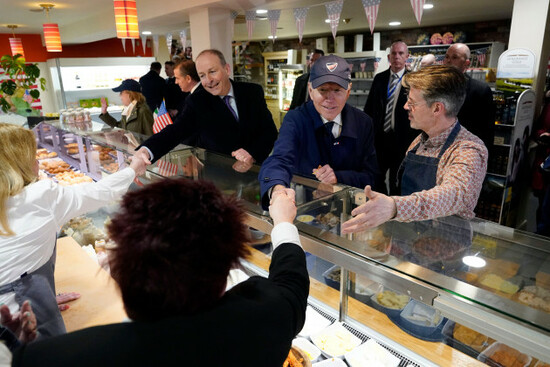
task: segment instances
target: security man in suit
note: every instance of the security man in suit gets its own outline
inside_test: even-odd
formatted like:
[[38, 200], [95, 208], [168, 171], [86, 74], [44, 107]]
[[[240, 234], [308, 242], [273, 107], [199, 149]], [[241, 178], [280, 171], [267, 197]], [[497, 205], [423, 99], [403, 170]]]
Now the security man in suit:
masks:
[[[310, 75], [309, 71], [301, 75], [295, 80], [295, 84], [291, 104], [288, 110], [292, 110], [300, 106], [309, 100], [308, 91], [308, 83]], [[311, 54], [307, 61], [307, 65], [310, 70], [318, 59], [324, 55], [324, 51], [319, 49], [315, 49]]]
[[387, 192], [385, 185], [389, 185], [389, 194], [398, 194], [397, 172], [407, 149], [418, 133], [410, 127], [407, 111], [403, 108], [407, 100], [406, 91], [401, 85], [401, 81], [406, 72], [405, 64], [409, 54], [407, 46], [403, 41], [395, 41], [390, 48], [389, 61], [390, 65], [389, 69], [376, 75], [373, 81], [364, 110], [373, 120], [375, 131], [375, 147], [382, 181], [384, 181], [389, 171], [389, 180], [378, 184], [378, 191]]
[[142, 157], [148, 162], [157, 160], [183, 141], [187, 144], [235, 157], [239, 161], [249, 163], [256, 162], [261, 163], [269, 154], [277, 137], [277, 130], [266, 104], [262, 87], [256, 84], [239, 82], [234, 82], [229, 78], [230, 68], [221, 52], [213, 49], [201, 51], [196, 60], [196, 67], [202, 86], [186, 98], [185, 107], [172, 124], [151, 137], [138, 147], [137, 155]]

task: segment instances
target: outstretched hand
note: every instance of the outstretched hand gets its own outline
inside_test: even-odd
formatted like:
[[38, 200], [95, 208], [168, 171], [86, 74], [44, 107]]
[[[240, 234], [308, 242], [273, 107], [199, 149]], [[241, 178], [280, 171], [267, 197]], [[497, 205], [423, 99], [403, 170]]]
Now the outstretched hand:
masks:
[[353, 210], [351, 214], [355, 217], [347, 221], [342, 224], [342, 234], [360, 232], [369, 228], [375, 227], [395, 217], [396, 213], [396, 205], [394, 199], [388, 196], [372, 190], [370, 185], [367, 185], [364, 191], [368, 201]]
[[284, 189], [284, 190], [273, 191], [269, 209], [269, 213], [273, 220], [274, 226], [280, 223], [285, 222], [293, 223], [296, 216], [297, 209], [295, 203], [295, 194], [294, 190], [290, 189]]
[[0, 306], [0, 323], [12, 331], [17, 338], [23, 343], [27, 343], [35, 340], [38, 335], [36, 317], [31, 307], [30, 301], [25, 301], [18, 312], [12, 315], [7, 305]]
[[79, 293], [75, 292], [68, 292], [66, 293], [60, 293], [56, 295], [56, 300], [60, 311], [64, 311], [68, 309], [70, 307], [67, 303], [80, 298], [81, 296]]

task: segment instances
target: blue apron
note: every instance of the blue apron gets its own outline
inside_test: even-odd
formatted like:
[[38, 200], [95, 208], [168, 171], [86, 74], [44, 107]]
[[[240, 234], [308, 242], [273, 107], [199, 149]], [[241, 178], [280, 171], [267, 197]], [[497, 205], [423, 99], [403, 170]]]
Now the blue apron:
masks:
[[0, 294], [15, 292], [15, 301], [21, 306], [25, 300], [30, 300], [37, 320], [39, 337], [60, 335], [66, 333], [65, 325], [57, 304], [56, 298], [54, 276], [56, 253], [55, 247], [52, 256], [46, 263], [36, 270], [29, 274], [25, 273], [20, 278], [15, 281], [0, 287]]
[[419, 142], [414, 148], [409, 151], [401, 164], [398, 173], [398, 178], [401, 184], [401, 195], [405, 196], [413, 193], [431, 189], [436, 185], [437, 171], [439, 162], [442, 156], [448, 148], [454, 141], [460, 130], [461, 126], [458, 121], [451, 132], [437, 157], [429, 157], [417, 155], [416, 152], [420, 144]]

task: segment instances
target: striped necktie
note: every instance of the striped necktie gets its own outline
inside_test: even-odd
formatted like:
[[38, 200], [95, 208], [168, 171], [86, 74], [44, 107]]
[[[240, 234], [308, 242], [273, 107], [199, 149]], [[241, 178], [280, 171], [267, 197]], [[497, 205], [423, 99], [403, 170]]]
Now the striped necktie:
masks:
[[388, 90], [391, 94], [387, 97], [386, 111], [384, 123], [384, 132], [388, 132], [391, 128], [391, 123], [394, 110], [394, 103], [395, 91], [397, 86], [398, 78], [398, 74], [391, 74], [391, 81]]

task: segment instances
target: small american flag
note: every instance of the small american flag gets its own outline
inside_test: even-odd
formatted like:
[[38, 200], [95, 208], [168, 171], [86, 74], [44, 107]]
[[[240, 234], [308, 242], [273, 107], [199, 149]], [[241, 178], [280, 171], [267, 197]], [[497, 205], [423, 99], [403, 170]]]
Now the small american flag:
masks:
[[486, 54], [484, 53], [479, 53], [477, 56], [477, 57], [479, 64], [478, 66], [480, 67], [484, 67], [485, 66]]
[[364, 8], [369, 25], [370, 30], [372, 35], [376, 21], [379, 7], [381, 0], [362, 0], [362, 4]]
[[160, 159], [157, 163], [158, 171], [159, 174], [165, 177], [175, 176], [176, 175], [178, 170], [178, 166], [175, 164], [168, 161], [164, 159]]
[[335, 38], [339, 22], [340, 16], [343, 6], [343, 0], [338, 0], [340, 1], [336, 1], [330, 2], [325, 4], [327, 15], [330, 21], [331, 30], [332, 32], [333, 38]]
[[426, 0], [409, 0], [411, 1], [411, 5], [413, 9], [416, 19], [419, 25], [420, 25], [423, 12], [423, 8], [425, 1]]
[[158, 111], [158, 113], [156, 117], [155, 118], [153, 126], [153, 131], [155, 134], [159, 132], [167, 126], [173, 123], [170, 116], [166, 109], [165, 102], [164, 99]]

